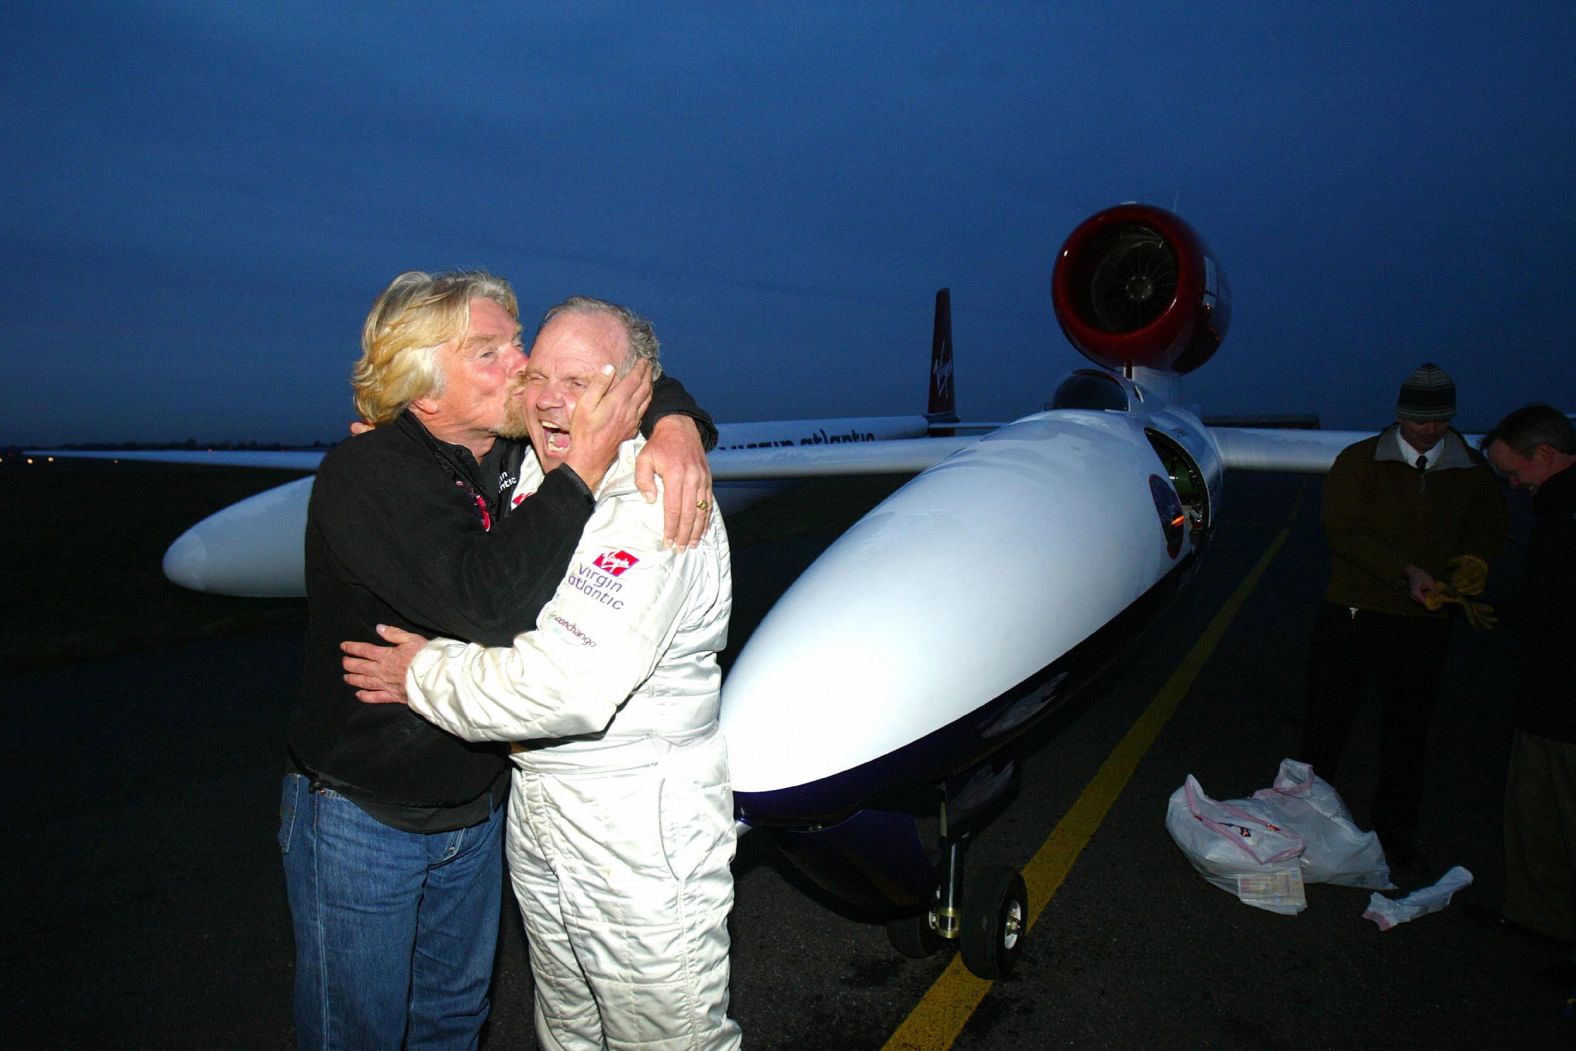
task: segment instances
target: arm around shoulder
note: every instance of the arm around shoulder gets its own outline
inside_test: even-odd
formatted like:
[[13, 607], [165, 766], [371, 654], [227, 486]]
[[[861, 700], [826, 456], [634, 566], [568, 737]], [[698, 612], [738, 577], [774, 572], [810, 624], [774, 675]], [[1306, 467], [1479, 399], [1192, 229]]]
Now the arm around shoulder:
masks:
[[651, 402], [641, 423], [641, 433], [647, 437], [651, 437], [657, 423], [662, 417], [672, 415], [684, 415], [694, 420], [704, 450], [714, 449], [718, 440], [718, 431], [711, 417], [695, 400], [678, 380], [669, 375], [663, 375], [653, 383]]

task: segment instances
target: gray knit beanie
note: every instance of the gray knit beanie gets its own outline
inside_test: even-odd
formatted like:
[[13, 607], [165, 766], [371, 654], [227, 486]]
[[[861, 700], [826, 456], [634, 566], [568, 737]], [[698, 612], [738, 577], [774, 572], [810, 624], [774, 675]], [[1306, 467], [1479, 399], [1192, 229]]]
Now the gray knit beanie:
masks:
[[1436, 364], [1425, 363], [1412, 372], [1401, 387], [1396, 405], [1396, 414], [1399, 418], [1416, 422], [1450, 420], [1456, 413], [1456, 394], [1454, 382], [1448, 374]]

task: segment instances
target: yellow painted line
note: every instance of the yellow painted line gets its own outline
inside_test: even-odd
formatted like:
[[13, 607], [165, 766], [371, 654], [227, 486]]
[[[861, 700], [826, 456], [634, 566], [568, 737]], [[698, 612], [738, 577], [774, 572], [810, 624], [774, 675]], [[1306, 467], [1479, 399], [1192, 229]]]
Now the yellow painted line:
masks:
[[[1194, 646], [1136, 722], [1118, 744], [1030, 862], [1022, 870], [1030, 905], [1028, 928], [1032, 928], [1135, 771], [1138, 764], [1186, 694], [1240, 608], [1289, 536], [1289, 528], [1282, 528], [1251, 571], [1216, 614]], [[994, 983], [970, 974], [956, 954], [910, 1015], [884, 1045], [883, 1051], [947, 1051]]]

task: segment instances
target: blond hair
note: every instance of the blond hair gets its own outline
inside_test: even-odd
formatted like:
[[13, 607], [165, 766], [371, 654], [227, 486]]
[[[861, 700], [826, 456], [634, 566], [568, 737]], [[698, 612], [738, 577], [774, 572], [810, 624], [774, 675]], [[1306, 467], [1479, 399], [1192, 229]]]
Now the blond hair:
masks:
[[416, 399], [443, 392], [444, 380], [438, 360], [438, 349], [451, 341], [464, 338], [469, 329], [471, 300], [479, 298], [492, 299], [518, 321], [518, 304], [509, 282], [484, 271], [458, 271], [433, 274], [412, 270], [397, 276], [375, 301], [362, 329], [362, 355], [354, 367], [351, 379], [356, 409], [364, 420], [375, 425], [386, 424]]

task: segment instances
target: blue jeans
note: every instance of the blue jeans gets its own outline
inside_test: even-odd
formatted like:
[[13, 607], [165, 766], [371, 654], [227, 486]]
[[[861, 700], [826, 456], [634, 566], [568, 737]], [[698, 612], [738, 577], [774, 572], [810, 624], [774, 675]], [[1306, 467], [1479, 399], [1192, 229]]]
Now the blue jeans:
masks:
[[294, 1009], [298, 1045], [303, 1048], [475, 1048], [489, 1009], [488, 991], [498, 935], [501, 892], [504, 807], [497, 807], [485, 822], [455, 831], [425, 834], [405, 832], [383, 824], [331, 789], [313, 789], [310, 780], [293, 772], [284, 777], [279, 835], [296, 946]]

